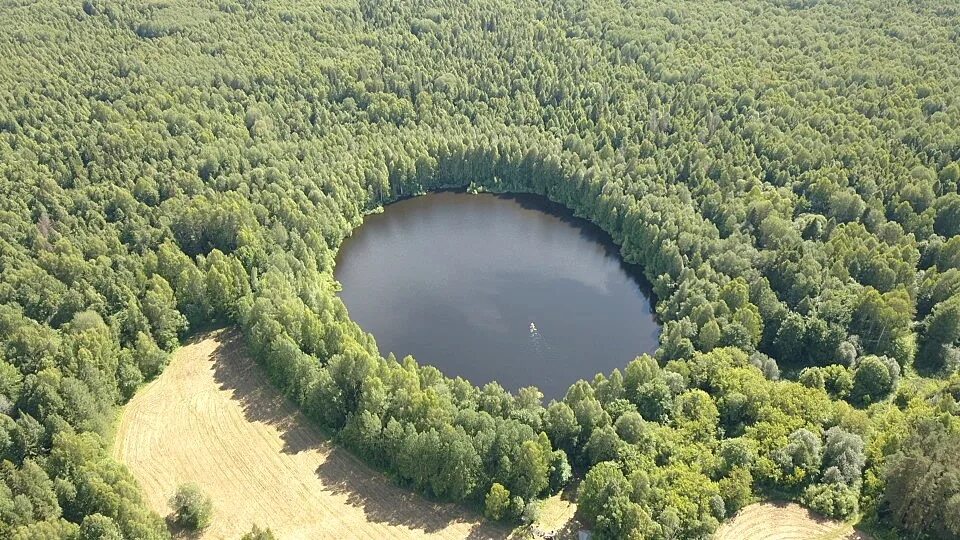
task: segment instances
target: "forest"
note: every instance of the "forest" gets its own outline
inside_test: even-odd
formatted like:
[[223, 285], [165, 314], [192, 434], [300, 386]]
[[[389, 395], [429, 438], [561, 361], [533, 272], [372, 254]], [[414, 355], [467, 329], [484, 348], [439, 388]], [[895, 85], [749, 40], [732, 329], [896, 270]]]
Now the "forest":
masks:
[[[726, 519], [754, 500], [792, 499], [826, 516], [857, 520], [881, 538], [960, 538], [960, 19], [960, 5], [950, 0], [891, 3], [878, 0], [595, 0], [357, 0], [8, 0], [0, 9], [0, 538], [150, 539], [170, 536], [162, 518], [148, 510], [129, 471], [108, 456], [116, 409], [163, 369], [170, 352], [199, 329], [236, 324], [274, 384], [343, 446], [413, 491], [479, 508], [489, 519], [519, 522], [532, 503], [579, 479], [578, 510], [597, 538], [706, 538]], [[546, 196], [602, 227], [653, 284], [662, 333], [657, 352], [571, 386], [562, 400], [546, 402], [534, 386], [512, 393], [495, 383], [479, 387], [407, 358], [381, 355], [373, 338], [350, 320], [332, 273], [337, 248], [367, 213], [400, 198], [451, 187]]]

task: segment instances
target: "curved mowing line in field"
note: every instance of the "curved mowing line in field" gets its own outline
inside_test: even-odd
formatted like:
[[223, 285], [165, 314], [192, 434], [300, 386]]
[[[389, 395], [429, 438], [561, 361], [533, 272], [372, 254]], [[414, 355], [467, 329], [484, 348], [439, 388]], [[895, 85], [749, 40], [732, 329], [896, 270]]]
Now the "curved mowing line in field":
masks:
[[179, 482], [194, 481], [214, 500], [214, 519], [202, 537], [236, 539], [255, 524], [269, 527], [281, 538], [504, 538], [508, 532], [457, 506], [432, 504], [397, 486], [329, 442], [298, 413], [266, 380], [266, 374], [246, 356], [235, 332], [218, 331], [203, 336], [177, 351], [162, 376], [139, 392], [124, 409], [117, 432], [113, 455], [129, 467], [142, 486], [149, 505], [162, 516], [170, 513], [166, 502]]
[[723, 524], [715, 534], [714, 540], [866, 540], [866, 537], [857, 532], [848, 524], [820, 517], [793, 503], [765, 503], [748, 505], [729, 521]]

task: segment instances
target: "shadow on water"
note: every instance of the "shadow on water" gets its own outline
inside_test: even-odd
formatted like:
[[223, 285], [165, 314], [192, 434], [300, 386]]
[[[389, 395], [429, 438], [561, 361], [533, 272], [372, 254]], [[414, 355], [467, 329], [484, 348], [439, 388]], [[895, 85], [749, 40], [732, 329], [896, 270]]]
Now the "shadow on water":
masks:
[[[397, 486], [385, 475], [372, 469], [348, 451], [332, 443], [327, 435], [300, 412], [294, 403], [284, 396], [269, 382], [267, 373], [248, 354], [240, 332], [234, 329], [220, 330], [219, 343], [213, 354], [215, 380], [220, 390], [231, 390], [233, 399], [239, 402], [246, 421], [264, 423], [277, 429], [283, 442], [282, 452], [291, 455], [306, 451], [317, 450], [328, 454], [315, 472], [325, 491], [345, 496], [349, 505], [362, 509], [368, 521], [393, 526], [401, 526], [425, 533], [437, 532], [453, 523], [476, 517], [471, 511], [452, 503], [434, 503], [411, 491]], [[495, 524], [481, 520], [471, 528], [468, 538], [479, 540], [506, 537], [509, 531]], [[206, 335], [190, 342], [200, 341]]]
[[[523, 209], [537, 211], [547, 214], [576, 229], [581, 237], [604, 247], [607, 254], [618, 261], [622, 270], [633, 280], [649, 302], [650, 309], [656, 318], [656, 300], [652, 284], [644, 274], [642, 266], [626, 262], [621, 255], [619, 246], [615, 243], [610, 235], [599, 226], [585, 218], [577, 216], [574, 211], [562, 204], [551, 200], [545, 196], [534, 193], [501, 193], [483, 192], [478, 195], [492, 196], [504, 200], [513, 201]], [[386, 207], [415, 198], [428, 196], [435, 193], [448, 193], [465, 194], [469, 193], [465, 187], [448, 187], [433, 190], [428, 193], [402, 197], [386, 205]], [[335, 257], [339, 264], [342, 252], [339, 248]]]
[[643, 273], [643, 268], [639, 265], [626, 262], [621, 255], [619, 246], [615, 243], [610, 235], [599, 226], [585, 218], [579, 217], [572, 210], [560, 203], [555, 202], [544, 196], [532, 193], [503, 193], [494, 195], [500, 199], [512, 201], [525, 209], [539, 211], [554, 217], [577, 230], [580, 236], [587, 240], [603, 246], [607, 254], [618, 261], [622, 270], [633, 280], [644, 295], [648, 299], [651, 312], [656, 316], [656, 301], [652, 284]]

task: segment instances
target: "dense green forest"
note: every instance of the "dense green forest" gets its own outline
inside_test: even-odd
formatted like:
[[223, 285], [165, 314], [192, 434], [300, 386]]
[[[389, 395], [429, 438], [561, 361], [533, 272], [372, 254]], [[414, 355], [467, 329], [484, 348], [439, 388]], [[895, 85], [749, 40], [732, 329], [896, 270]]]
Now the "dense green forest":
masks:
[[[435, 498], [477, 505], [492, 519], [517, 520], [529, 502], [559, 490], [577, 473], [580, 512], [599, 538], [702, 538], [744, 505], [759, 498], [790, 498], [831, 517], [856, 517], [891, 536], [958, 538], [960, 526], [960, 5], [951, 0], [572, 1], [228, 0], [6, 0], [0, 10], [0, 538], [164, 538], [164, 521], [147, 510], [131, 475], [106, 451], [116, 407], [162, 370], [168, 355], [191, 331], [217, 324], [237, 324], [276, 385], [356, 454], [411, 488]], [[332, 272], [335, 250], [366, 213], [392, 200], [449, 186], [546, 195], [602, 227], [653, 283], [663, 331], [657, 353], [570, 387], [563, 400], [545, 403], [535, 387], [511, 394], [495, 383], [479, 388], [411, 360], [381, 356], [373, 339], [349, 319]]]

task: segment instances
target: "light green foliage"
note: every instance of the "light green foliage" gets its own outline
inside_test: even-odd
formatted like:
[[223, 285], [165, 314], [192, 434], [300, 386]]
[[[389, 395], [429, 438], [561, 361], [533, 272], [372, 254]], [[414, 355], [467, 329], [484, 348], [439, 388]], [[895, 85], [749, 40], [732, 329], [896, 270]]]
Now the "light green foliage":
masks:
[[605, 505], [611, 500], [625, 495], [629, 496], [632, 491], [632, 487], [620, 469], [614, 462], [606, 461], [598, 464], [591, 468], [580, 485], [577, 499], [579, 508], [586, 516], [598, 516], [603, 514]]
[[787, 444], [773, 454], [773, 458], [781, 468], [787, 485], [798, 484], [818, 474], [820, 470], [822, 457], [822, 442], [819, 436], [802, 427], [789, 435]]
[[498, 483], [494, 483], [487, 494], [485, 500], [484, 512], [487, 518], [494, 520], [500, 520], [508, 515], [510, 502], [510, 492], [505, 487]]
[[[253, 355], [291, 399], [362, 458], [411, 487], [442, 499], [480, 501], [500, 485], [498, 518], [515, 519], [530, 499], [562, 489], [572, 463], [610, 476], [609, 459], [630, 486], [584, 495], [599, 537], [700, 537], [753, 496], [753, 487], [785, 492], [825, 512], [846, 516], [860, 494], [871, 512], [884, 499], [883, 463], [919, 452], [900, 447], [908, 418], [957, 414], [951, 393], [912, 387], [913, 370], [944, 375], [960, 366], [957, 294], [960, 290], [959, 64], [954, 63], [959, 15], [949, 0], [916, 3], [783, 1], [577, 3], [442, 0], [431, 5], [373, 2], [38, 2], [0, 5], [0, 414], [0, 454], [6, 462], [0, 493], [0, 537], [22, 538], [109, 534], [112, 519], [125, 538], [162, 538], [162, 523], [146, 511], [127, 474], [104, 454], [97, 434], [107, 433], [116, 405], [160, 372], [184, 331], [222, 322], [240, 326]], [[367, 212], [404, 196], [468, 184], [472, 189], [542, 194], [599, 224], [652, 282], [663, 330], [660, 348], [617, 372], [573, 385], [563, 400], [543, 405], [535, 388], [512, 395], [494, 382], [481, 389], [405, 359], [384, 358], [338, 300], [332, 270], [337, 247]], [[897, 524], [913, 531], [950, 520], [896, 508]], [[920, 492], [902, 468], [894, 466], [888, 483], [898, 494]], [[826, 433], [821, 465], [813, 442]], [[943, 507], [960, 504], [944, 491]]]
[[811, 485], [805, 490], [801, 499], [803, 503], [816, 512], [826, 516], [838, 519], [845, 519], [858, 512], [858, 500], [856, 490], [842, 483], [828, 482], [829, 483]]
[[208, 526], [212, 518], [213, 505], [209, 497], [195, 484], [185, 484], [179, 486], [170, 500], [169, 504], [173, 511], [173, 522], [189, 530], [196, 531], [202, 530]]
[[121, 530], [115, 522], [109, 517], [98, 514], [92, 514], [85, 517], [80, 525], [79, 536], [79, 540], [122, 540], [123, 538]]

